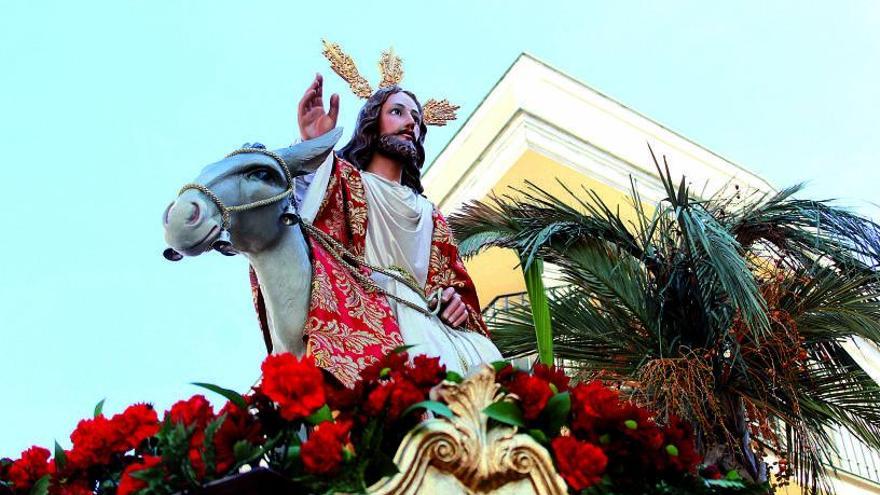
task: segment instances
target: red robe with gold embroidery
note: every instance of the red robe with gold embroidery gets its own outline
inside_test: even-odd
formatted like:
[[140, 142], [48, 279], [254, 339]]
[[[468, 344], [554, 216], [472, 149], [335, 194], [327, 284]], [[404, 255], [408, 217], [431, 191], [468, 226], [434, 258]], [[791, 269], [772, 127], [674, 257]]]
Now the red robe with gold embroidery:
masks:
[[[384, 295], [365, 291], [345, 269], [316, 242], [310, 239], [313, 272], [309, 313], [304, 330], [308, 354], [314, 356], [316, 363], [350, 386], [357, 380], [361, 370], [393, 349], [404, 344], [398, 325]], [[366, 245], [367, 209], [364, 187], [360, 172], [346, 161], [336, 158], [324, 198], [313, 223], [315, 227], [331, 235], [355, 254], [363, 257]], [[433, 214], [433, 232], [425, 294], [432, 294], [437, 288], [454, 287], [467, 307], [468, 315], [464, 327], [487, 335], [474, 285], [466, 271], [445, 219], [435, 207]], [[264, 302], [255, 273], [251, 270], [251, 285], [260, 324], [268, 350], [272, 350]]]

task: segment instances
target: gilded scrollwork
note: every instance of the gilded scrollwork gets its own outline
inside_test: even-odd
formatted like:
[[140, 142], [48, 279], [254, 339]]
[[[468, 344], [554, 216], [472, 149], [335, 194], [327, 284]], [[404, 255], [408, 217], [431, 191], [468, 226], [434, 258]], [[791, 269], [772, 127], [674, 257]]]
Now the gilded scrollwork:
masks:
[[369, 493], [375, 495], [395, 495], [431, 493], [504, 494], [567, 494], [566, 484], [555, 471], [549, 452], [528, 435], [519, 432], [513, 427], [489, 423], [489, 419], [482, 411], [497, 400], [507, 400], [496, 383], [493, 368], [486, 367], [460, 384], [445, 382], [432, 391], [434, 398], [444, 401], [453, 413], [451, 418], [439, 417], [425, 421], [409, 433], [402, 442], [394, 459], [400, 470], [397, 475], [381, 480], [370, 488]]

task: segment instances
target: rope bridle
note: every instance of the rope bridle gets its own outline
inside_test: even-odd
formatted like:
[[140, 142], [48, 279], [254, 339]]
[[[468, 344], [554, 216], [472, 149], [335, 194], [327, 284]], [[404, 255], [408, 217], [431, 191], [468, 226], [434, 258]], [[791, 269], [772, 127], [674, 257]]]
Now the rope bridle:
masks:
[[274, 152], [263, 148], [251, 147], [244, 147], [225, 155], [226, 159], [240, 154], [255, 153], [262, 154], [273, 159], [283, 170], [288, 187], [285, 191], [271, 197], [240, 205], [227, 206], [217, 195], [206, 186], [198, 183], [189, 183], [182, 186], [178, 193], [178, 196], [191, 189], [198, 190], [208, 197], [217, 207], [221, 215], [222, 222], [221, 229], [227, 233], [230, 227], [232, 213], [247, 211], [276, 203], [287, 198], [292, 201], [294, 189], [293, 177], [287, 165], [281, 156]]
[[[231, 248], [229, 233], [232, 213], [243, 212], [266, 206], [288, 199], [288, 205], [282, 217], [284, 224], [290, 226], [299, 224], [305, 233], [313, 238], [342, 266], [355, 278], [367, 292], [377, 292], [428, 317], [435, 316], [440, 312], [442, 288], [438, 288], [426, 299], [422, 294], [423, 290], [419, 288], [415, 279], [404, 269], [397, 267], [386, 268], [368, 263], [364, 258], [351, 252], [336, 239], [307, 222], [303, 222], [296, 209], [294, 194], [294, 183], [293, 176], [283, 158], [275, 152], [262, 148], [245, 146], [228, 154], [225, 158], [248, 153], [262, 154], [273, 159], [283, 170], [288, 186], [285, 191], [270, 197], [241, 205], [227, 205], [209, 188], [203, 184], [189, 183], [181, 187], [178, 196], [191, 189], [201, 192], [213, 202], [220, 212], [222, 221], [220, 239]], [[366, 267], [370, 271], [380, 273], [405, 285], [426, 302], [436, 299], [436, 308], [431, 311], [387, 291], [361, 270]], [[235, 251], [227, 251], [215, 246], [217, 250], [224, 254], [231, 255]]]

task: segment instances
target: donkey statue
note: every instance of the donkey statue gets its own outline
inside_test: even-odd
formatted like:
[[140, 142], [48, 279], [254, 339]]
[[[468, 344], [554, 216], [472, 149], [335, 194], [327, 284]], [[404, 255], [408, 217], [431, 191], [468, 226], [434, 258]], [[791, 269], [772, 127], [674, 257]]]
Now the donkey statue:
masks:
[[241, 253], [247, 258], [256, 273], [262, 287], [269, 322], [272, 347], [276, 352], [290, 352], [300, 356], [305, 352], [302, 334], [308, 310], [312, 269], [307, 243], [290, 203], [293, 191], [293, 178], [313, 172], [332, 150], [342, 133], [341, 127], [317, 138], [271, 152], [260, 152], [258, 148], [243, 147], [254, 152], [234, 154], [205, 167], [193, 183], [183, 187], [177, 199], [168, 206], [163, 217], [166, 241], [170, 247], [165, 253], [166, 258], [175, 261], [182, 256], [197, 256], [213, 249], [227, 255]]
[[[259, 281], [265, 304], [272, 350], [276, 352], [291, 352], [301, 357], [306, 351], [303, 334], [309, 309], [313, 274], [309, 243], [304, 234], [304, 227], [311, 236], [319, 234], [300, 218], [294, 203], [294, 177], [314, 172], [328, 156], [343, 131], [338, 128], [317, 138], [271, 152], [258, 145], [248, 145], [217, 162], [206, 166], [194, 182], [184, 186], [176, 200], [166, 208], [163, 219], [166, 241], [170, 247], [164, 252], [167, 259], [175, 261], [185, 256], [196, 256], [213, 249], [227, 255], [241, 253], [248, 259]], [[501, 359], [497, 349], [486, 337], [472, 332], [454, 331], [448, 328], [416, 325], [416, 329], [408, 332], [401, 328], [405, 344], [421, 344], [417, 352], [440, 356], [449, 368], [463, 373], [485, 361]], [[442, 325], [425, 307], [429, 320]], [[446, 342], [452, 342], [452, 351]], [[419, 335], [415, 339], [406, 335]]]

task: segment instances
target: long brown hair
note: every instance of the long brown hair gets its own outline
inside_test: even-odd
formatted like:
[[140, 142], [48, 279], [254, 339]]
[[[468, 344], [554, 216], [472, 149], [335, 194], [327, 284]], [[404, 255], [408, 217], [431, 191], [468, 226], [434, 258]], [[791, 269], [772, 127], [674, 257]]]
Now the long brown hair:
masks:
[[[379, 118], [382, 106], [391, 95], [402, 92], [411, 98], [416, 104], [421, 115], [422, 107], [415, 95], [394, 85], [378, 89], [367, 101], [359, 112], [355, 130], [351, 139], [337, 154], [342, 158], [362, 170], [368, 165], [376, 150], [379, 139]], [[406, 164], [402, 172], [401, 183], [411, 188], [419, 194], [423, 193], [424, 189], [421, 184], [420, 171], [425, 161], [424, 142], [427, 128], [423, 121], [419, 121], [420, 130], [418, 139], [415, 144], [418, 156], [415, 164]]]

